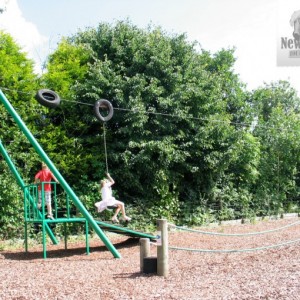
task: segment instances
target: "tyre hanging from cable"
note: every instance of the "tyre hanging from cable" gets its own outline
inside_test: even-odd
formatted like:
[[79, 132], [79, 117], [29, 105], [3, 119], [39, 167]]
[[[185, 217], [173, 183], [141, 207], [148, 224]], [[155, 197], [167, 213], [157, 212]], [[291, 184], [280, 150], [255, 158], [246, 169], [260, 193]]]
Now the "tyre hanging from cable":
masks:
[[108, 170], [107, 147], [106, 144], [106, 133], [105, 122], [109, 121], [112, 117], [114, 112], [113, 111], [113, 107], [111, 103], [108, 100], [104, 99], [99, 99], [101, 100], [97, 100], [94, 105], [94, 111], [95, 115], [98, 120], [103, 122], [103, 137], [104, 143], [105, 159], [106, 169], [106, 173], [109, 173]]
[[49, 108], [55, 108], [59, 106], [61, 100], [58, 94], [55, 92], [49, 89], [41, 89], [36, 93], [35, 97], [38, 102], [44, 106], [48, 107]]

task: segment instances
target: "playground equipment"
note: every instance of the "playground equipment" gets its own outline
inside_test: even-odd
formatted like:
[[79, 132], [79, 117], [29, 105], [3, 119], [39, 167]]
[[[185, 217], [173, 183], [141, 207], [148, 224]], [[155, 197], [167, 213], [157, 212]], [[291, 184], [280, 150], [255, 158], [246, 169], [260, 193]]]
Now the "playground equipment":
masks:
[[156, 273], [160, 276], [168, 277], [169, 273], [169, 262], [168, 247], [169, 249], [168, 242], [168, 223], [166, 219], [157, 220], [158, 226], [158, 230], [160, 233], [159, 239], [158, 239], [156, 244], [157, 250], [157, 257], [152, 257], [150, 251], [150, 238], [140, 238], [140, 269], [142, 273]]
[[[88, 237], [89, 225], [93, 229], [116, 259], [122, 257], [104, 233], [102, 229], [136, 237], [147, 237], [153, 240], [157, 238], [152, 235], [143, 233], [112, 225], [104, 222], [96, 221], [93, 217], [87, 210], [52, 162], [26, 126], [11, 104], [0, 89], [0, 100], [7, 111], [12, 117], [40, 157], [42, 161], [44, 161], [57, 179], [63, 189], [66, 193], [66, 206], [68, 207], [69, 200], [73, 203], [83, 216], [82, 218], [75, 218], [71, 217], [68, 211], [66, 217], [62, 218], [58, 218], [53, 220], [45, 218], [44, 214], [38, 208], [37, 204], [36, 187], [32, 186], [26, 186], [1, 142], [0, 143], [0, 151], [7, 163], [17, 182], [24, 192], [24, 211], [25, 233], [25, 243], [26, 251], [28, 250], [27, 237], [27, 227], [29, 223], [36, 223], [41, 224], [43, 236], [43, 255], [46, 259], [46, 234], [48, 234], [54, 244], [58, 243], [52, 230], [49, 225], [52, 223], [85, 223], [86, 240], [87, 254], [89, 254]], [[48, 91], [39, 94], [44, 97], [48, 96], [49, 92]], [[49, 95], [51, 102], [52, 98], [56, 101], [56, 95]]]

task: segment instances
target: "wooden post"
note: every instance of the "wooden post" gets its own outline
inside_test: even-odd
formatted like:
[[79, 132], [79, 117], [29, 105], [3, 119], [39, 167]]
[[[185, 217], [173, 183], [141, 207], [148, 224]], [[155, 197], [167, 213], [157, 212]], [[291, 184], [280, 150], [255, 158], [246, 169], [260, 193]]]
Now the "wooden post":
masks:
[[167, 277], [169, 273], [168, 252], [168, 225], [167, 220], [163, 219], [159, 219], [161, 220], [158, 220], [158, 229], [161, 233], [161, 245], [157, 245], [157, 275]]
[[141, 238], [140, 241], [140, 270], [143, 274], [144, 270], [144, 258], [150, 256], [150, 239], [148, 238]]

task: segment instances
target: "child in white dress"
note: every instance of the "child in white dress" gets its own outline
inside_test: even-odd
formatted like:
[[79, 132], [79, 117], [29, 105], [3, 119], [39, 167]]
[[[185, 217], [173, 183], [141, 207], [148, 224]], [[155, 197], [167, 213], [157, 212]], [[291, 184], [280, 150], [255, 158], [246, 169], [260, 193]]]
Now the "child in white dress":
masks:
[[102, 200], [100, 202], [96, 202], [95, 205], [96, 206], [99, 213], [112, 206], [117, 208], [111, 220], [116, 223], [120, 222], [119, 221], [117, 217], [119, 212], [121, 211], [123, 220], [126, 221], [130, 221], [131, 219], [130, 217], [126, 216], [124, 203], [120, 201], [115, 199], [112, 194], [112, 189], [111, 187], [115, 182], [110, 175], [110, 174], [106, 173], [108, 179], [101, 180], [100, 184], [101, 192], [101, 196]]

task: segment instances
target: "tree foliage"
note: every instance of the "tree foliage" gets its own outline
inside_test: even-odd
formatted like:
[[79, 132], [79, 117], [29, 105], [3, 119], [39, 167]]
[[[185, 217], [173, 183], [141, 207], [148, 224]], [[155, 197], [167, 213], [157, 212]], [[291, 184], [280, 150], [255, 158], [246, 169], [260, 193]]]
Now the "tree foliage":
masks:
[[260, 168], [259, 185], [256, 185], [258, 199], [264, 199], [271, 208], [284, 210], [283, 204], [288, 200], [297, 199], [299, 191], [298, 180], [299, 167], [299, 128], [299, 99], [294, 89], [286, 82], [278, 82], [266, 86], [254, 92], [251, 99], [257, 116], [257, 122], [253, 134], [257, 137], [261, 144], [260, 149], [261, 153]]
[[[8, 34], [0, 32], [0, 88], [9, 100], [17, 112], [30, 127], [34, 125], [36, 113], [39, 109], [33, 100], [33, 96], [32, 91], [37, 88], [37, 77], [33, 71], [33, 62], [28, 59], [21, 49]], [[6, 111], [2, 104], [0, 107], [0, 137], [4, 146], [11, 157], [25, 182], [31, 179], [31, 172], [37, 161], [37, 157], [30, 148], [26, 139]], [[1, 233], [7, 236], [11, 236], [15, 230], [15, 226], [21, 226], [23, 211], [23, 198], [22, 191], [12, 176], [4, 159], [0, 157], [0, 204], [1, 209], [0, 214], [0, 221]]]
[[[8, 35], [0, 33], [0, 86], [6, 88], [5, 93], [44, 149], [88, 209], [92, 209], [99, 198], [98, 183], [108, 169], [115, 181], [115, 196], [126, 203], [129, 211], [139, 223], [149, 224], [157, 218], [164, 217], [177, 222], [195, 224], [215, 219], [243, 218], [289, 210], [290, 203], [297, 207], [299, 187], [299, 98], [288, 82], [275, 82], [249, 93], [234, 71], [234, 49], [222, 49], [214, 54], [199, 48], [196, 42], [191, 43], [184, 34], [168, 34], [159, 27], [151, 27], [142, 30], [125, 20], [112, 24], [102, 23], [95, 28], [89, 28], [72, 36], [62, 39], [55, 52], [49, 56], [46, 73], [39, 78], [33, 73], [32, 63]], [[39, 161], [2, 106], [0, 112], [1, 120], [0, 135], [11, 154], [18, 153], [13, 159], [22, 172], [22, 176], [30, 183]], [[7, 182], [9, 171], [1, 159], [1, 187], [9, 186], [9, 190], [0, 192], [1, 209], [0, 216], [4, 218], [4, 211], [10, 212], [8, 219], [19, 220], [12, 207], [17, 204], [13, 196], [18, 187], [10, 180], [11, 187]], [[61, 105], [55, 109], [44, 108], [32, 98], [39, 88], [48, 88], [57, 92], [62, 98]], [[100, 99], [108, 99], [114, 107], [114, 118], [104, 123], [98, 121], [93, 112], [94, 103]], [[105, 150], [107, 150], [108, 167], [106, 165]], [[7, 220], [1, 219], [2, 224], [8, 224]]]
[[[236, 124], [248, 121], [250, 108], [246, 100], [247, 96], [241, 83], [233, 70], [234, 61], [233, 50], [222, 50], [213, 55], [206, 51], [196, 52], [196, 43], [189, 43], [185, 35], [168, 35], [159, 28], [140, 29], [127, 22], [118, 22], [113, 26], [106, 23], [79, 33], [63, 42], [56, 53], [49, 59], [49, 72], [44, 79], [54, 90], [61, 91], [55, 77], [64, 65], [63, 77], [71, 72], [74, 76], [66, 83], [69, 97], [92, 105], [100, 98], [110, 99], [115, 109], [114, 118], [105, 124], [107, 129], [106, 136], [109, 166], [118, 183], [118, 188], [124, 199], [146, 203], [146, 208], [153, 208], [155, 216], [165, 215], [171, 218], [178, 215], [181, 204], [201, 205], [201, 198], [205, 197], [214, 202], [212, 191], [217, 187], [227, 185], [227, 173], [238, 163], [243, 170], [248, 170], [252, 156], [245, 154], [241, 161], [238, 154], [243, 152], [242, 145], [247, 144], [249, 153], [257, 153], [253, 149], [256, 145], [249, 136], [248, 128], [242, 128]], [[85, 158], [81, 163], [80, 170], [82, 174], [89, 174], [91, 180], [103, 176], [105, 171], [102, 126], [95, 118], [90, 107], [77, 106], [66, 103], [64, 107], [64, 119], [62, 123], [67, 130], [67, 134], [74, 137], [85, 150]], [[64, 49], [76, 49], [82, 50], [72, 62], [83, 67], [76, 78], [74, 65], [68, 63], [73, 50], [67, 56]], [[242, 174], [243, 180], [253, 181], [253, 176]], [[77, 127], [67, 119], [76, 119]]]

